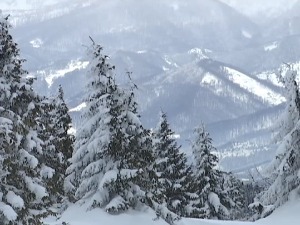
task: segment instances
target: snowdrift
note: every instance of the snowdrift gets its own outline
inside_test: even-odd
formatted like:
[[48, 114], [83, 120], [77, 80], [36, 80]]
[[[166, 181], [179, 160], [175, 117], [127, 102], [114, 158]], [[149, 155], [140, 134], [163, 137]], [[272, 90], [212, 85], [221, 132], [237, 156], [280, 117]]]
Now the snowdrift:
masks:
[[[80, 206], [79, 204], [74, 204], [76, 205], [71, 206], [63, 213], [62, 217], [58, 221], [54, 218], [47, 218], [44, 222], [48, 225], [62, 225], [64, 221], [69, 225], [169, 225], [161, 219], [156, 219], [155, 213], [150, 209], [145, 208], [142, 212], [133, 211], [133, 210], [127, 212], [119, 215], [111, 215], [105, 212], [101, 209], [95, 209], [91, 211], [86, 211], [85, 205]], [[300, 199], [289, 201], [289, 202], [279, 208], [272, 214], [268, 217], [254, 222], [226, 221], [209, 220], [195, 219], [190, 219], [184, 218], [174, 224], [179, 225], [295, 225], [299, 224], [300, 218]]]

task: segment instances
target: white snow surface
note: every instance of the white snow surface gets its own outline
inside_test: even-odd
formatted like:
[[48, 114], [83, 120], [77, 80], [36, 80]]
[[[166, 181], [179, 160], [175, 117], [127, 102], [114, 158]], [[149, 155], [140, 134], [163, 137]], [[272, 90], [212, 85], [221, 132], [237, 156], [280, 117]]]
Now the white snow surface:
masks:
[[42, 199], [43, 197], [48, 196], [48, 195], [45, 188], [37, 183], [35, 181], [28, 177], [25, 177], [25, 180], [27, 187], [29, 190], [30, 191], [35, 194], [37, 200], [38, 199]]
[[219, 212], [219, 208], [221, 204], [218, 195], [212, 192], [208, 195], [208, 199], [211, 205], [212, 204], [214, 207], [216, 212]]
[[274, 43], [264, 46], [264, 50], [267, 51], [271, 51], [277, 48], [278, 48], [278, 43], [276, 42], [272, 42]]
[[[110, 170], [105, 173], [99, 185], [99, 187], [104, 187], [105, 185], [106, 184], [112, 181], [114, 181], [116, 180], [118, 175], [118, 171], [116, 170]], [[120, 171], [120, 175], [123, 177], [133, 177], [137, 175], [138, 170], [123, 169]]]
[[276, 73], [272, 71], [267, 71], [260, 73], [256, 75], [259, 79], [263, 80], [267, 80], [271, 82], [274, 85], [279, 87], [283, 87], [283, 85], [280, 81], [279, 83], [278, 77]]
[[49, 179], [53, 177], [55, 173], [55, 170], [49, 167], [44, 165], [41, 169], [40, 173], [43, 178], [49, 178]]
[[203, 50], [199, 48], [194, 48], [192, 49], [187, 53], [192, 54], [193, 54], [197, 56], [197, 58], [201, 60], [202, 59], [207, 59], [210, 57], [206, 56], [207, 50]]
[[214, 75], [208, 72], [207, 72], [202, 79], [201, 83], [203, 84], [212, 85], [218, 85], [220, 83], [217, 77]]
[[[63, 213], [62, 217], [58, 220], [52, 218], [48, 218], [45, 220], [46, 224], [51, 225], [59, 225], [65, 222], [71, 225], [107, 225], [105, 224], [114, 225], [137, 225], [141, 224], [146, 225], [169, 225], [161, 219], [155, 220], [156, 217], [154, 212], [150, 209], [146, 208], [139, 212], [132, 210], [122, 214], [118, 215], [111, 215], [107, 213], [102, 209], [95, 209], [90, 211], [86, 211], [86, 206], [80, 206], [76, 204], [71, 206]], [[184, 218], [180, 220], [175, 222], [175, 225], [295, 225], [299, 224], [300, 218], [300, 199], [298, 198], [287, 203], [278, 209], [272, 214], [268, 217], [254, 222], [228, 221], [205, 220], [201, 219], [190, 219]]]
[[0, 210], [1, 212], [7, 219], [11, 221], [16, 220], [17, 216], [16, 212], [14, 211], [12, 207], [1, 202], [0, 203]]
[[13, 206], [13, 207], [18, 208], [23, 208], [24, 206], [24, 202], [22, 198], [14, 193], [15, 192], [9, 191], [6, 196], [7, 202]]
[[84, 102], [80, 104], [74, 108], [69, 109], [69, 112], [79, 112], [80, 111], [87, 106], [85, 102]]
[[23, 149], [21, 149], [20, 152], [20, 158], [22, 162], [24, 162], [28, 163], [31, 168], [33, 169], [37, 167], [38, 165], [38, 159], [32, 155], [28, 153], [28, 152]]
[[47, 71], [43, 70], [37, 71], [37, 76], [41, 75], [44, 76], [47, 83], [50, 88], [54, 81], [54, 80], [60, 77], [62, 77], [66, 75], [68, 73], [78, 70], [86, 68], [88, 66], [89, 62], [85, 61], [80, 61], [79, 59], [77, 60], [71, 60], [65, 68], [57, 70], [53, 70]]
[[43, 45], [43, 41], [39, 38], [37, 38], [32, 40], [31, 39], [30, 44], [31, 44], [33, 48], [39, 48]]
[[278, 105], [284, 102], [285, 102], [285, 97], [275, 92], [269, 88], [263, 85], [254, 79], [236, 70], [226, 67], [225, 68], [225, 69], [229, 76], [229, 80], [230, 80], [234, 83], [239, 85], [242, 88], [246, 90], [267, 102], [272, 105]]

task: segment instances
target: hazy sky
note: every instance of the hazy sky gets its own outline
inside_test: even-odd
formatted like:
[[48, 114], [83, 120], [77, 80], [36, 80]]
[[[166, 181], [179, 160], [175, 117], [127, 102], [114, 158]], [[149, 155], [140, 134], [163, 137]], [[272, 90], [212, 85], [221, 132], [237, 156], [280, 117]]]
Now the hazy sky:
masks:
[[[218, 0], [226, 3], [235, 8], [245, 15], [252, 17], [263, 16], [274, 17], [283, 12], [287, 9], [292, 7], [294, 3], [300, 0]], [[38, 8], [42, 5], [50, 5], [54, 3], [62, 1], [63, 0], [0, 0], [0, 9], [25, 9]], [[74, 1], [81, 1], [85, 2], [89, 0], [71, 0]], [[201, 1], [212, 1], [210, 0], [198, 0]], [[188, 4], [188, 0], [183, 0], [187, 2]], [[156, 0], [157, 2], [161, 0]], [[143, 0], [136, 0], [141, 1]], [[153, 2], [155, 3], [155, 0]]]
[[219, 0], [237, 9], [244, 14], [245, 14], [252, 17], [253, 16], [259, 16], [261, 15], [266, 16], [270, 16], [272, 17], [282, 13], [293, 6], [296, 2], [300, 1], [300, 0]]
[[[279, 10], [283, 7], [288, 7], [290, 6], [295, 2], [300, 0], [220, 0], [246, 13], [252, 13], [268, 9], [274, 9]], [[32, 5], [39, 6], [37, 5], [44, 4], [50, 4], [54, 2], [59, 2], [59, 0], [0, 0], [0, 6], [6, 6], [11, 8], [16, 7], [28, 7], [28, 3], [32, 8]], [[198, 0], [201, 1], [211, 1], [209, 0]], [[82, 0], [80, 1], [84, 1], [86, 0]], [[188, 0], [184, 0], [187, 1], [188, 3]], [[138, 0], [141, 1], [143, 0]]]
[[7, 10], [20, 10], [18, 9], [26, 10], [34, 8], [37, 8], [42, 5], [50, 5], [54, 3], [59, 2], [59, 0], [0, 0], [0, 9]]

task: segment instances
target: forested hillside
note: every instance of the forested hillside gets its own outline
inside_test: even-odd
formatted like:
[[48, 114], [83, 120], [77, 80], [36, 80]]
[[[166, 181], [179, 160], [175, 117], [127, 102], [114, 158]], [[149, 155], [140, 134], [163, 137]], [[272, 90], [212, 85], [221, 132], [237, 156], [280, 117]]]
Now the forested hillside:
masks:
[[[299, 153], [299, 122], [300, 114], [298, 34], [298, 15], [300, 3], [296, 0], [286, 5], [282, 12], [274, 10], [274, 14], [266, 14], [261, 22], [256, 21], [256, 14], [249, 14], [231, 2], [217, 0], [181, 2], [176, 0], [153, 3], [147, 0], [136, 3], [132, 0], [107, 2], [98, 0], [66, 2], [49, 0], [42, 3], [31, 1], [22, 4], [16, 1], [5, 1], [0, 4], [4, 11], [0, 13], [0, 175], [0, 223], [6, 225], [75, 225], [85, 223], [91, 225], [99, 220], [103, 223], [120, 224], [123, 219], [123, 223], [168, 224], [248, 224], [252, 222], [259, 224], [279, 223], [276, 218], [287, 214], [291, 219], [284, 221], [291, 225], [298, 220], [295, 212], [299, 207], [300, 170]], [[281, 21], [271, 25], [272, 21]], [[75, 214], [82, 214], [81, 219]]]

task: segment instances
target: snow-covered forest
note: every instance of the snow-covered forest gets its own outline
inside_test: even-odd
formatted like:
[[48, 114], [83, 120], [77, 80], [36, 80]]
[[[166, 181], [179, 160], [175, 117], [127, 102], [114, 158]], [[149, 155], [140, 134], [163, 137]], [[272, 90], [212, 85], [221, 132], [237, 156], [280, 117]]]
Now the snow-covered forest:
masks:
[[[150, 63], [143, 58], [148, 50], [139, 50], [134, 57], [137, 61], [132, 61], [131, 54], [117, 51], [110, 57], [111, 47], [102, 46], [97, 35], [88, 35], [79, 60], [70, 62], [70, 68], [54, 72], [40, 69], [35, 73], [28, 71], [34, 68], [29, 60], [40, 60], [23, 53], [13, 26], [18, 26], [23, 22], [5, 12], [0, 12], [0, 141], [1, 146], [0, 165], [0, 225], [45, 225], [148, 224], [202, 225], [213, 224], [243, 225], [254, 224], [296, 224], [300, 219], [296, 212], [300, 209], [300, 117], [299, 69], [294, 60], [279, 64], [277, 72], [259, 73], [257, 77], [248, 76], [236, 67], [230, 65], [230, 56], [225, 63], [212, 58], [212, 50], [194, 48], [187, 53], [194, 58], [190, 61], [186, 54], [172, 53], [172, 57], [164, 56], [165, 64], [162, 68], [167, 78], [146, 76], [136, 79], [136, 72], [146, 72]], [[57, 85], [57, 80], [73, 72], [81, 77], [69, 80], [72, 89], [64, 82]], [[250, 39], [255, 28], [249, 22], [247, 31], [243, 30], [243, 38]], [[199, 80], [201, 73], [201, 91], [197, 92], [197, 98], [189, 98]], [[33, 48], [39, 49], [43, 44], [42, 38], [30, 41]], [[56, 47], [60, 49], [74, 44], [61, 40]], [[78, 83], [84, 83], [82, 92], [74, 88]], [[271, 51], [278, 46], [275, 42], [264, 51]], [[118, 69], [130, 64], [132, 71]], [[157, 60], [155, 51], [146, 55]], [[242, 45], [243, 41], [235, 40], [234, 46]], [[161, 46], [172, 46], [176, 41], [172, 41]], [[90, 7], [95, 1], [91, 1], [82, 7]], [[177, 81], [188, 85], [178, 87]], [[214, 95], [220, 95], [220, 99], [212, 100]], [[34, 17], [30, 18], [32, 24], [37, 23]], [[209, 0], [215, 4], [224, 4], [218, 1]], [[183, 81], [186, 74], [190, 75], [187, 81]], [[179, 4], [171, 6], [178, 11]], [[177, 95], [183, 97], [183, 101], [179, 101]], [[45, 49], [32, 55], [41, 54]], [[263, 69], [263, 65], [253, 67]], [[193, 102], [192, 107], [185, 102]], [[172, 50], [165, 49], [170, 55]], [[70, 108], [73, 103], [78, 106]], [[72, 100], [65, 96], [73, 96]]]

